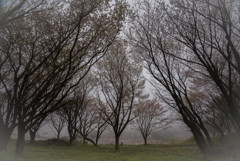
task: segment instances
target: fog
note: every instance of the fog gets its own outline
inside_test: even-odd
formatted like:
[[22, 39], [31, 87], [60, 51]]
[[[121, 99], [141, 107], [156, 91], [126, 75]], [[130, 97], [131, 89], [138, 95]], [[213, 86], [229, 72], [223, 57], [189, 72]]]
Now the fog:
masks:
[[[168, 129], [164, 130], [163, 131], [159, 130], [150, 134], [149, 138], [148, 139], [148, 143], [153, 144], [157, 144], [174, 143], [186, 140], [192, 136], [188, 129], [187, 128], [183, 123], [179, 122], [172, 124]], [[144, 143], [140, 132], [132, 127], [128, 126], [122, 134], [120, 138], [120, 143], [125, 144], [142, 144]], [[36, 140], [45, 140], [52, 139], [56, 138], [56, 135], [55, 135], [53, 130], [50, 128], [48, 124], [47, 124], [40, 128], [36, 135]], [[115, 138], [114, 139], [114, 134], [111, 128], [112, 127], [108, 127], [99, 140], [99, 144], [114, 144]], [[61, 133], [61, 139], [68, 141], [69, 137], [68, 136], [67, 128], [65, 125], [65, 127]], [[16, 138], [17, 131], [16, 129], [12, 135], [12, 138]], [[26, 136], [26, 140], [30, 140], [29, 134], [27, 132]], [[76, 140], [81, 140], [81, 137]]]

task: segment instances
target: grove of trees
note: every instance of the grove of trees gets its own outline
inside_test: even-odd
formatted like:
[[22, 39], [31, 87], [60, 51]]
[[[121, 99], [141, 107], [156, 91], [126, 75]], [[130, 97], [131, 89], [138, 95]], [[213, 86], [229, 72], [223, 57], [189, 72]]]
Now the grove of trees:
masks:
[[[9, 141], [15, 128], [17, 131], [16, 154], [23, 154], [26, 132], [30, 133], [32, 143], [34, 143], [37, 132], [42, 125], [49, 124], [50, 129], [54, 131], [58, 141], [65, 126], [69, 135], [69, 144], [72, 144], [80, 135], [85, 145], [86, 141], [98, 146], [98, 142], [105, 129], [113, 131], [115, 139], [115, 150], [119, 150], [119, 141], [123, 132], [129, 125], [139, 130], [147, 146], [147, 137], [154, 132], [164, 130], [177, 119], [168, 114], [169, 108], [186, 125], [191, 132], [201, 152], [205, 153], [212, 144], [212, 135], [218, 135], [222, 137], [227, 134], [240, 132], [240, 16], [240, 3], [235, 0], [172, 0], [168, 1], [160, 0], [144, 0], [136, 1], [135, 7], [131, 8], [125, 0], [54, 0], [50, 1], [42, 0], [0, 0], [0, 150], [6, 150]], [[145, 76], [156, 90], [150, 94], [146, 93]], [[149, 74], [143, 74], [143, 69], [147, 70]]]

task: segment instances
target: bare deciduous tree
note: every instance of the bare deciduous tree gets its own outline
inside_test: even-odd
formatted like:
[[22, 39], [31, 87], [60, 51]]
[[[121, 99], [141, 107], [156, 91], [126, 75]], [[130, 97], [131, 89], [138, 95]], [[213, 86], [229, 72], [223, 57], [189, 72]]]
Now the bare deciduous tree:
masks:
[[77, 130], [78, 118], [79, 110], [79, 106], [76, 106], [74, 102], [74, 100], [68, 100], [68, 103], [64, 105], [62, 109], [62, 113], [61, 116], [66, 120], [67, 128], [69, 136], [69, 144], [72, 145], [73, 141], [75, 141], [77, 137], [77, 132], [76, 128]]
[[105, 56], [103, 61], [99, 63], [99, 68], [98, 75], [100, 83], [100, 90], [101, 96], [99, 93], [99, 99], [102, 100], [100, 104], [102, 112], [103, 112], [103, 116], [108, 123], [112, 128], [114, 132], [115, 136], [115, 150], [119, 150], [119, 139], [122, 133], [127, 126], [130, 121], [134, 119], [133, 112], [136, 106], [136, 103], [141, 96], [145, 81], [143, 79], [141, 75], [142, 68], [131, 59], [129, 57], [126, 50], [121, 42], [118, 42], [118, 44], [114, 45], [109, 51], [107, 55]]
[[50, 119], [49, 119], [51, 123], [52, 124], [48, 126], [53, 130], [53, 131], [59, 141], [61, 132], [62, 131], [65, 125], [66, 121], [61, 115], [61, 110], [57, 110], [59, 111], [56, 111], [50, 115]]
[[44, 126], [46, 123], [47, 125], [47, 120], [44, 119], [47, 117], [42, 117], [42, 119], [40, 120], [37, 121], [39, 122], [35, 122], [32, 126], [32, 122], [30, 122], [30, 127], [32, 128], [29, 128], [30, 142], [32, 144], [34, 144], [36, 137], [36, 135], [40, 128]]
[[168, 128], [170, 123], [171, 123], [170, 119], [166, 117], [166, 114], [167, 110], [166, 110], [160, 105], [156, 99], [152, 99], [154, 100], [147, 100], [146, 102], [142, 102], [140, 103], [138, 108], [134, 111], [134, 113], [136, 116], [136, 117], [133, 122], [133, 126], [140, 131], [142, 135], [144, 140], [144, 144], [147, 145], [147, 140], [148, 136], [152, 133], [160, 130], [164, 130]]
[[86, 97], [83, 102], [84, 103], [80, 104], [79, 103], [80, 109], [78, 117], [78, 121], [77, 130], [79, 132], [83, 139], [83, 144], [85, 144], [87, 139], [87, 141], [89, 141], [95, 145], [95, 141], [90, 138], [89, 139], [89, 134], [90, 134], [94, 131], [96, 127], [95, 122], [96, 124], [96, 116], [97, 112], [96, 107], [94, 101], [94, 99], [88, 98]]
[[103, 113], [99, 104], [101, 104], [101, 105], [103, 104], [99, 103], [100, 102], [96, 100], [96, 103], [95, 104], [97, 112], [95, 118], [96, 116], [95, 124], [96, 128], [95, 126], [95, 132], [94, 130], [95, 136], [95, 144], [93, 145], [98, 145], [98, 142], [101, 136], [106, 129], [107, 129], [108, 125], [107, 121], [108, 120], [104, 119], [104, 113]]
[[[89, 110], [87, 105], [91, 105], [91, 103], [92, 99], [88, 99], [91, 97], [93, 90], [96, 86], [96, 82], [90, 73], [88, 73], [88, 74], [78, 85], [76, 89], [75, 87], [74, 93], [70, 96], [64, 101], [68, 101], [68, 103], [62, 107], [62, 117], [64, 117], [67, 123], [68, 131], [70, 140], [69, 143], [72, 144], [72, 143], [76, 138], [78, 133], [80, 133], [86, 140], [86, 133], [83, 132], [82, 129], [85, 131], [87, 128], [91, 129], [92, 125], [92, 121], [90, 127], [86, 127], [89, 125], [87, 123], [88, 119], [94, 119], [94, 117], [88, 115], [92, 112], [95, 113], [95, 110], [91, 111], [93, 106], [90, 106]], [[87, 125], [85, 126], [83, 127], [83, 125]]]

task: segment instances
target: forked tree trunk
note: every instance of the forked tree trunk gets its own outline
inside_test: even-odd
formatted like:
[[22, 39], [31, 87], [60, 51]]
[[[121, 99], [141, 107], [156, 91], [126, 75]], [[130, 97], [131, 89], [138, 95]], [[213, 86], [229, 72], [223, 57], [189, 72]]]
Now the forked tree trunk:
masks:
[[17, 140], [15, 152], [18, 156], [19, 155], [23, 154], [25, 141], [25, 126], [21, 123], [19, 123], [18, 126], [18, 131]]

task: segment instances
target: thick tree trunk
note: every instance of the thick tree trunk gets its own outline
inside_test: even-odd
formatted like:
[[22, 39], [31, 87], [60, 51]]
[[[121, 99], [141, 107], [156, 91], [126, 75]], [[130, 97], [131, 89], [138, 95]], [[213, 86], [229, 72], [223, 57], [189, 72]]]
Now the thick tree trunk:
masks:
[[36, 131], [30, 131], [32, 130], [29, 131], [30, 135], [30, 143], [33, 144], [34, 144], [36, 135]]
[[119, 151], [119, 138], [121, 138], [117, 135], [115, 135], [115, 150], [118, 151]]
[[7, 146], [11, 136], [12, 132], [12, 130], [10, 129], [6, 129], [8, 130], [1, 130], [0, 133], [0, 151], [3, 151], [7, 149]]
[[206, 152], [206, 142], [204, 136], [201, 131], [201, 130], [196, 127], [195, 127], [191, 129], [192, 132], [195, 140], [201, 152], [204, 153]]
[[206, 152], [206, 143], [204, 135], [202, 132], [202, 131], [195, 121], [189, 120], [187, 116], [183, 113], [181, 113], [183, 118], [184, 123], [189, 127], [197, 144], [201, 152], [204, 153]]
[[25, 126], [21, 123], [19, 123], [18, 126], [18, 131], [17, 140], [15, 152], [17, 155], [21, 155], [22, 154], [24, 150], [25, 138]]
[[1, 136], [0, 134], [0, 151], [5, 151], [7, 148], [7, 146], [9, 139], [8, 140], [5, 136]]

